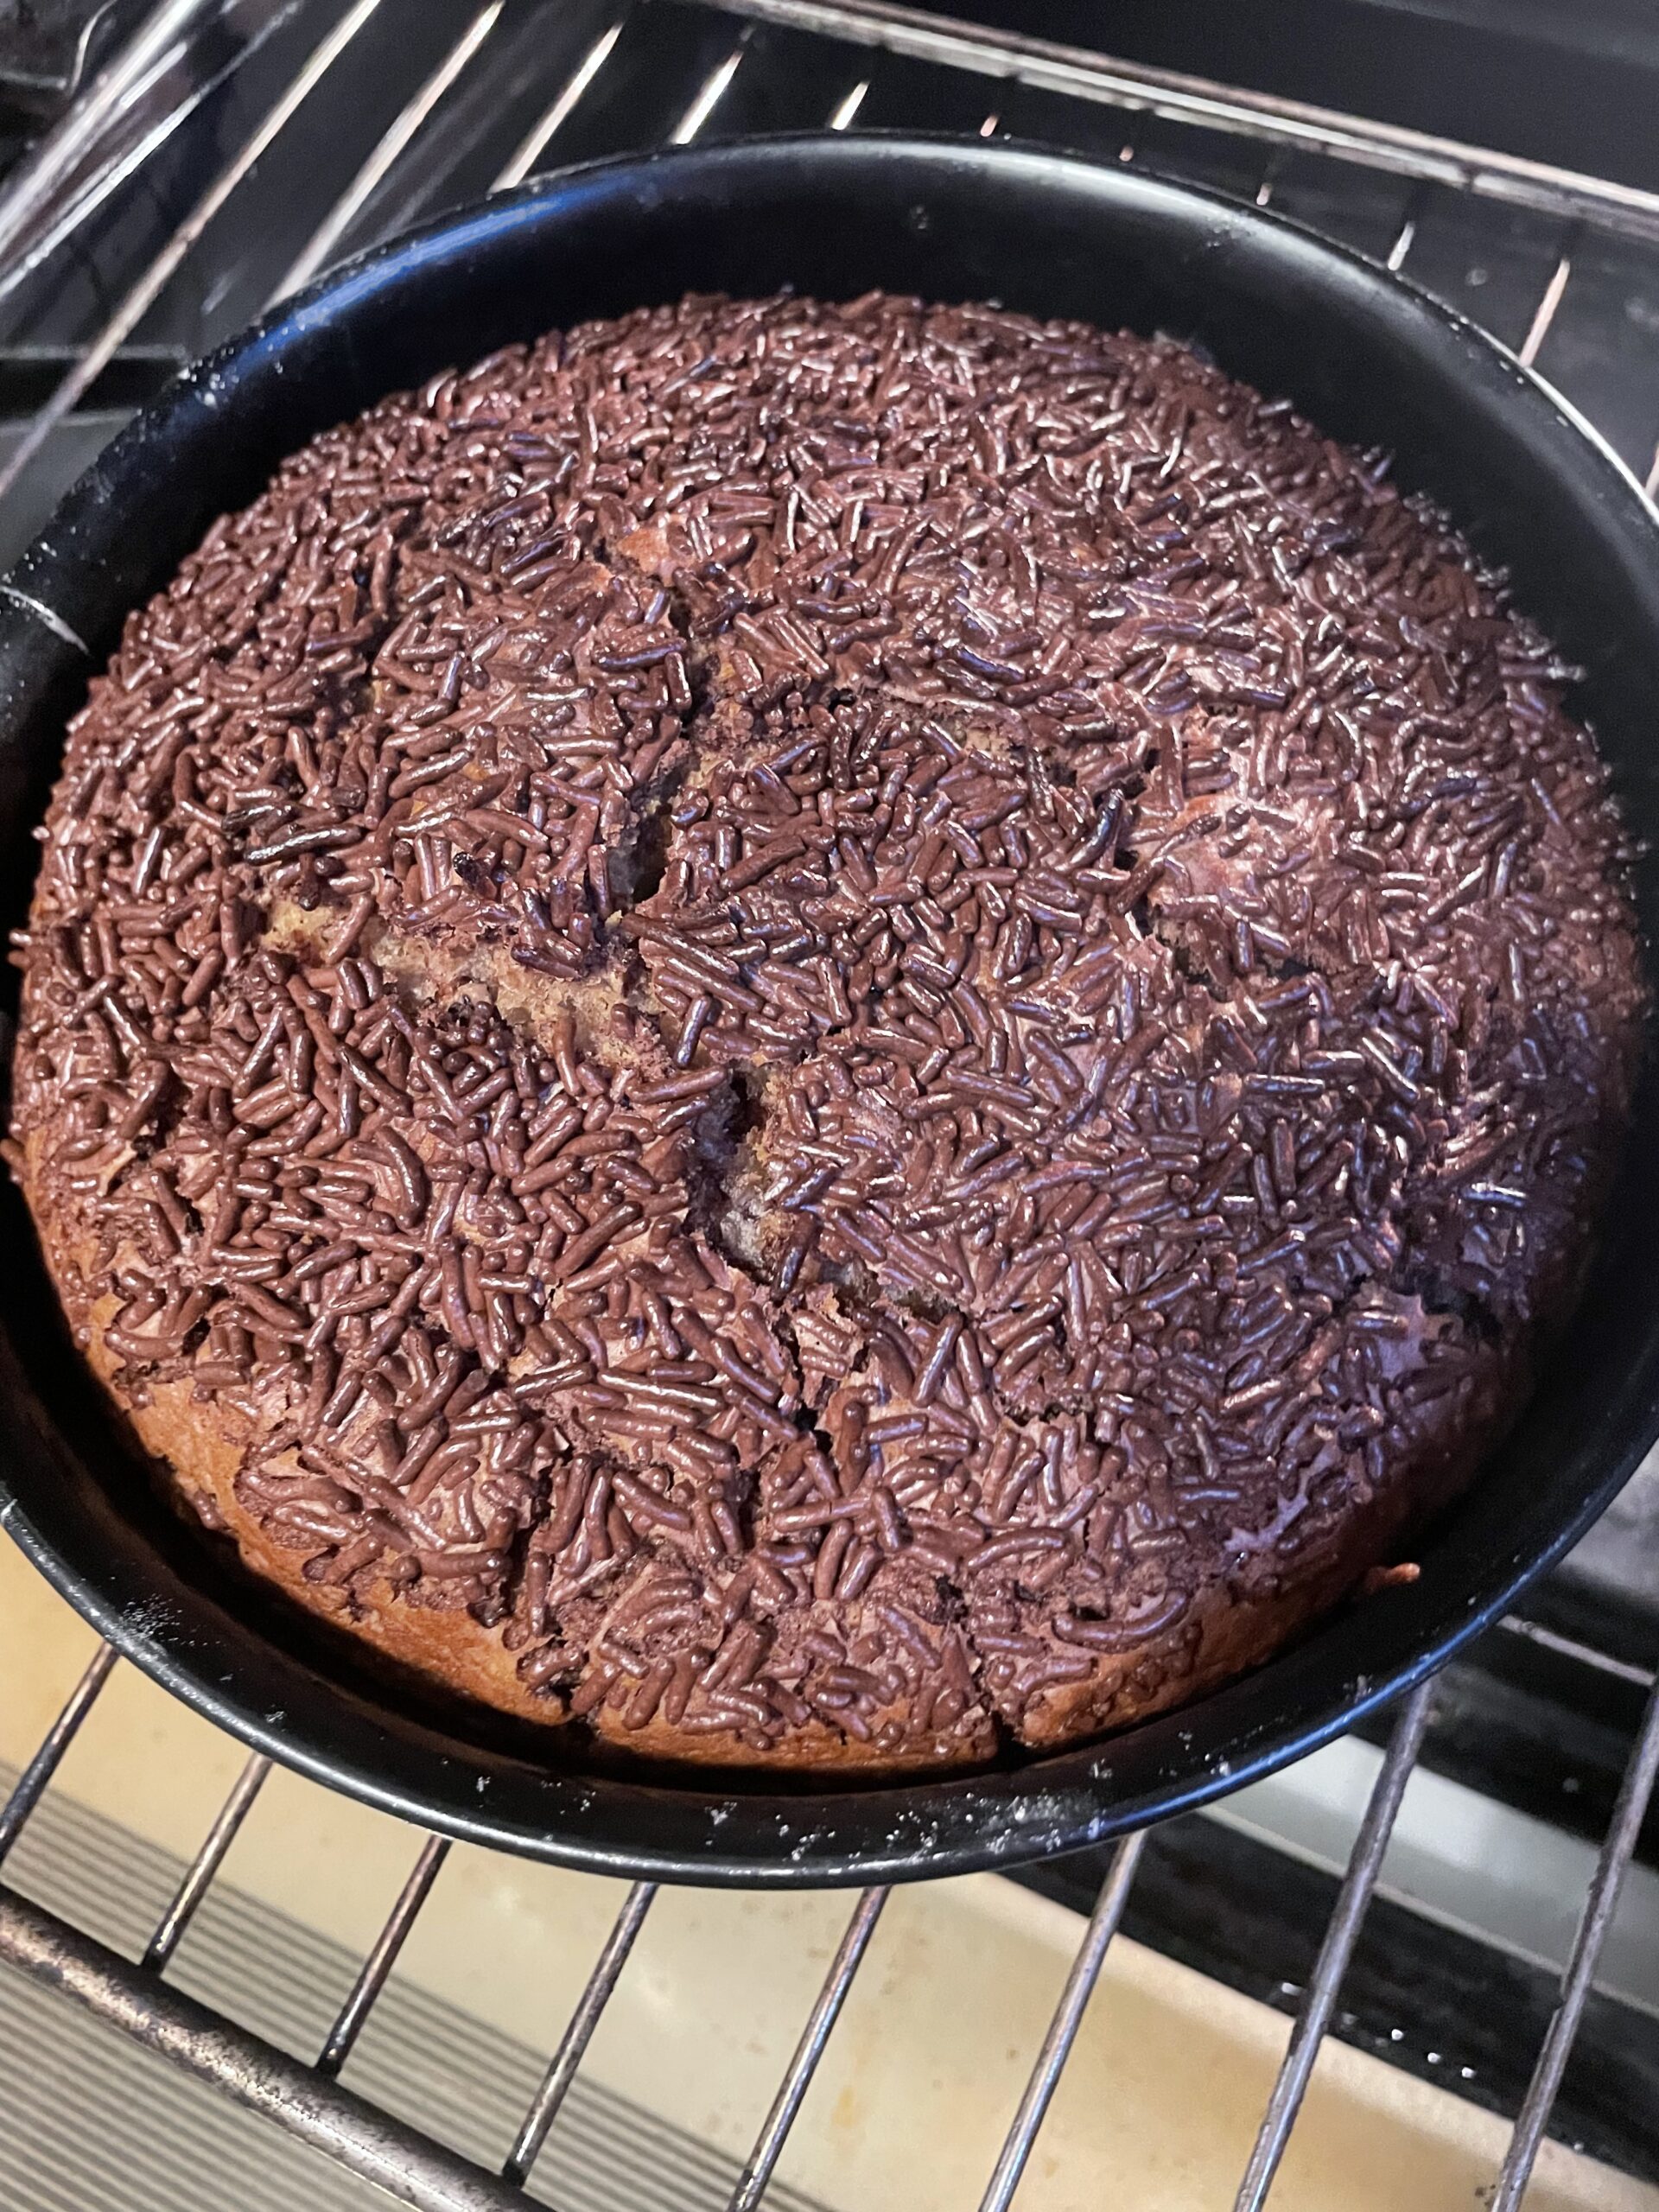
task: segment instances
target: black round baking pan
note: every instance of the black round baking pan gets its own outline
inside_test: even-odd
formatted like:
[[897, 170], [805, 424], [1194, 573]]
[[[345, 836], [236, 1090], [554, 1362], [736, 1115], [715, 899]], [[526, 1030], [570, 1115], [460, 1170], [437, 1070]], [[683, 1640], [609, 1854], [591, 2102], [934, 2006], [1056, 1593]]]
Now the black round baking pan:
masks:
[[[22, 917], [36, 820], [71, 712], [129, 608], [159, 588], [215, 516], [252, 498], [282, 454], [389, 391], [543, 330], [702, 289], [756, 296], [785, 286], [842, 298], [877, 287], [1174, 334], [1270, 393], [1287, 396], [1337, 438], [1393, 452], [1398, 480], [1446, 505], [1487, 559], [1510, 570], [1516, 600], [1586, 671], [1577, 703], [1596, 728], [1635, 830], [1659, 854], [1659, 523], [1624, 469], [1544, 385], [1477, 330], [1382, 270], [1273, 217], [1126, 170], [1003, 146], [828, 135], [683, 150], [578, 170], [452, 216], [347, 265], [189, 372], [111, 444], [0, 590], [0, 817], [9, 921]], [[1522, 1417], [1461, 1503], [1423, 1537], [1420, 1580], [1347, 1607], [1256, 1671], [1187, 1707], [1091, 1745], [963, 1777], [842, 1784], [606, 1764], [570, 1738], [406, 1692], [359, 1649], [286, 1607], [166, 1505], [73, 1354], [16, 1192], [2, 1198], [9, 1262], [0, 1277], [0, 1520], [52, 1581], [121, 1651], [213, 1721], [321, 1780], [445, 1833], [609, 1873], [785, 1885], [914, 1877], [1001, 1866], [1089, 1843], [1211, 1798], [1313, 1749], [1443, 1662], [1592, 1523], [1659, 1430], [1659, 1097], [1649, 1082], [1586, 1291]], [[1659, 861], [1647, 859], [1637, 887], [1649, 942], [1659, 932]]]

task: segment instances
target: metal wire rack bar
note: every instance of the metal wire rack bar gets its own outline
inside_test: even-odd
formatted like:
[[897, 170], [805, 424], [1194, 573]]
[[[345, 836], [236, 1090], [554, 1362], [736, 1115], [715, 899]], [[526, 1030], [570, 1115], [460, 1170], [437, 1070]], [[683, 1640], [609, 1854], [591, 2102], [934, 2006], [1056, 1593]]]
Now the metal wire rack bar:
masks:
[[[655, 1890], [644, 1883], [629, 1891], [498, 2177], [387, 2114], [334, 2079], [370, 2017], [442, 1869], [448, 1843], [428, 1837], [313, 2066], [289, 2057], [172, 1988], [161, 1977], [264, 1783], [270, 1763], [257, 1757], [245, 1766], [137, 1966], [0, 1886], [0, 1956], [423, 2212], [498, 2212], [517, 2204], [645, 1923]], [[700, 0], [728, 15], [1090, 101], [1391, 172], [1416, 184], [1385, 257], [1396, 270], [1412, 256], [1428, 187], [1440, 184], [1549, 213], [1569, 226], [1520, 348], [1523, 361], [1537, 359], [1567, 296], [1587, 225], [1659, 241], [1659, 196], [1486, 150], [870, 0]], [[1236, 2200], [1236, 2212], [1259, 2212], [1295, 2123], [1424, 1734], [1432, 1693], [1421, 1688], [1402, 1706]], [[2, 497], [133, 331], [226, 203], [374, 15], [379, 0], [354, 0], [224, 165], [25, 430], [0, 479]], [[1539, 2148], [1659, 1766], [1659, 1691], [1655, 1692], [1636, 1743], [1538, 2064], [1497, 2184], [1493, 2212], [1517, 2212]], [[1007, 2212], [1070, 2054], [1134, 1885], [1144, 1839], [1119, 1845], [982, 2198], [981, 2212]], [[305, 281], [339, 248], [497, 27], [500, 0], [477, 10], [368, 154], [289, 269], [279, 293]], [[730, 2212], [757, 2212], [887, 1900], [879, 1887], [861, 1895], [731, 2200]], [[632, 12], [626, 0], [575, 61], [493, 181], [499, 190], [529, 176], [601, 83]], [[108, 1678], [116, 1655], [102, 1644], [0, 1812], [0, 1858], [28, 1821]], [[752, 49], [747, 29], [688, 95], [671, 137], [683, 143], [718, 125], [721, 107]], [[823, 121], [836, 130], [855, 128], [873, 79], [863, 76], [841, 94]], [[1649, 1672], [1584, 1648], [1585, 1655], [1632, 1682], [1652, 1683]], [[1517, 1617], [1504, 1626], [1552, 1649], [1571, 1642]], [[1270, 172], [1255, 193], [1264, 206], [1274, 193]]]
[[699, 136], [732, 81], [743, 58], [743, 46], [741, 41], [700, 86], [682, 119], [670, 135], [669, 143], [674, 145], [689, 145]]
[[1574, 1943], [1562, 1981], [1560, 1999], [1551, 2020], [1491, 2202], [1491, 2212], [1518, 2212], [1591, 1990], [1595, 1973], [1646, 1809], [1659, 1777], [1659, 1687], [1650, 1698], [1589, 1889]]
[[790, 2131], [890, 1893], [886, 1887], [872, 1887], [861, 1894], [756, 2143], [732, 2196], [728, 2212], [757, 2212]]
[[427, 1838], [410, 1876], [331, 2029], [317, 2060], [317, 2070], [325, 2076], [336, 2075], [343, 2065], [389, 1976], [449, 1850], [448, 1840], [433, 1835]]
[[0, 1859], [3, 1859], [52, 1778], [108, 1677], [117, 1658], [112, 1646], [101, 1642], [59, 1716], [23, 1770], [0, 1813]]
[[520, 184], [530, 175], [563, 124], [567, 121], [608, 59], [623, 29], [620, 17], [599, 36], [547, 110], [538, 118], [493, 181], [493, 190], [500, 191]]
[[188, 1869], [173, 1899], [150, 1939], [141, 1962], [145, 1968], [159, 1974], [167, 1966], [216, 1875], [271, 1770], [272, 1761], [265, 1755], [255, 1754], [248, 1761]]
[[1571, 252], [1563, 252], [1556, 264], [1516, 356], [1525, 366], [1533, 366], [1562, 302], [1571, 275], [1573, 264]]
[[504, 2178], [516, 2185], [525, 2182], [550, 2130], [656, 1895], [658, 1885], [643, 1881], [632, 1885], [526, 2116], [503, 2169]]
[[1502, 1618], [1497, 1625], [1507, 1633], [1639, 1688], [1651, 1690], [1656, 1683], [1656, 1672], [1520, 1616], [1508, 1615]]
[[1261, 2212], [1295, 2124], [1367, 1907], [1374, 1891], [1409, 1777], [1417, 1760], [1431, 1710], [1433, 1685], [1426, 1682], [1409, 1695], [1402, 1707], [1371, 1795], [1331, 1918], [1236, 2201], [1235, 2212]]
[[1144, 1849], [1145, 1831], [1128, 1835], [1118, 1846], [1032, 2072], [983, 2196], [979, 2212], [1007, 2212], [1074, 2044], [1110, 1943], [1118, 1929]]

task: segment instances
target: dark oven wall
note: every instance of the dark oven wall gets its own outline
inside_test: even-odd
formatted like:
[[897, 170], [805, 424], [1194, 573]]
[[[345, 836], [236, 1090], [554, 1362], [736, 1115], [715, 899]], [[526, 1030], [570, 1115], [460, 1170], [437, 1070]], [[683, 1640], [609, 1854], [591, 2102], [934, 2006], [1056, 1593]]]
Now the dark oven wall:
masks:
[[1659, 135], [1651, 128], [1659, 88], [1659, 12], [1646, 0], [922, 0], [918, 12], [992, 25], [1010, 33], [1080, 46], [1145, 64], [1379, 118], [1639, 184], [1659, 185]]

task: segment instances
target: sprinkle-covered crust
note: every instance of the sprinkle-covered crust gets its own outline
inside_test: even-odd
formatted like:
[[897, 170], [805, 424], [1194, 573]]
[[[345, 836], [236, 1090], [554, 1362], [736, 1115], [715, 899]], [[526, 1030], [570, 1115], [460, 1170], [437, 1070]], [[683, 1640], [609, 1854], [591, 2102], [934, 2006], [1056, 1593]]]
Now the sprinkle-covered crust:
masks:
[[1077, 1737], [1173, 1703], [1265, 1655], [1466, 1478], [1524, 1393], [1540, 1332], [1572, 1298], [1626, 1109], [1645, 1005], [1618, 823], [1591, 741], [1561, 708], [1565, 671], [1442, 519], [1358, 456], [1172, 343], [877, 296], [847, 305], [693, 300], [500, 354], [316, 439], [137, 613], [70, 734], [27, 939], [12, 1152], [78, 1336], [151, 1452], [256, 1568], [405, 1662], [502, 1707], [680, 1756], [823, 1764], [959, 1760]]

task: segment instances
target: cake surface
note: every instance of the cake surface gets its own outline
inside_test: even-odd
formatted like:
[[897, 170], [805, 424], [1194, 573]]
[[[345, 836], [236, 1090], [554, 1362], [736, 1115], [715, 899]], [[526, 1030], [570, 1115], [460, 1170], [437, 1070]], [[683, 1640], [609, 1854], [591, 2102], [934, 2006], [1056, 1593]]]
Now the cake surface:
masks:
[[79, 1343], [181, 1495], [262, 1574], [411, 1668], [495, 1705], [673, 1758], [920, 1767], [1075, 1739], [1179, 1702], [1269, 1654], [1464, 1484], [1524, 1397], [1540, 1342], [1573, 1299], [1627, 1110], [1646, 1007], [1618, 820], [1557, 658], [1442, 518], [1358, 456], [1174, 343], [875, 296], [849, 304], [690, 300], [500, 353], [315, 439], [137, 613], [70, 732], [26, 938], [10, 1150]]

